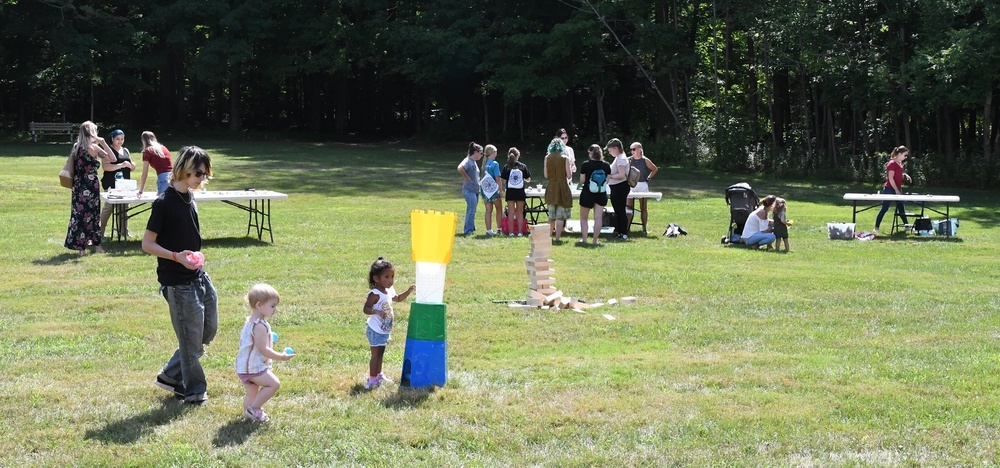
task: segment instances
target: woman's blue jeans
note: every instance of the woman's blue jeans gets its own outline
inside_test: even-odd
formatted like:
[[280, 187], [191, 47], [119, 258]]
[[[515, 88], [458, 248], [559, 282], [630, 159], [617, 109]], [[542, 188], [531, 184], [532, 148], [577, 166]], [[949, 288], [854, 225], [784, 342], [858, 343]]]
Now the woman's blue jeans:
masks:
[[165, 172], [157, 174], [157, 195], [162, 194], [169, 186], [169, 172]]
[[207, 383], [205, 374], [199, 359], [204, 353], [204, 347], [214, 339], [218, 329], [218, 301], [215, 288], [207, 274], [202, 274], [199, 278], [186, 284], [161, 287], [161, 293], [168, 303], [172, 323], [179, 345], [177, 349], [161, 371], [161, 375], [173, 381], [182, 382], [185, 388], [185, 401], [198, 403], [207, 399]]
[[772, 244], [776, 239], [774, 234], [770, 232], [758, 232], [745, 239], [744, 238], [744, 243], [748, 245], [756, 244], [759, 245]]
[[463, 195], [467, 204], [467, 207], [463, 232], [466, 235], [474, 233], [475, 229], [475, 219], [479, 198], [479, 191], [470, 191], [463, 189]]
[[[884, 216], [890, 208], [891, 201], [883, 201], [882, 206], [876, 218], [875, 225], [875, 230], [879, 229]], [[904, 203], [901, 201], [896, 202], [896, 214], [901, 217], [903, 224], [908, 224]], [[882, 194], [896, 194], [895, 190], [890, 187], [884, 187]]]

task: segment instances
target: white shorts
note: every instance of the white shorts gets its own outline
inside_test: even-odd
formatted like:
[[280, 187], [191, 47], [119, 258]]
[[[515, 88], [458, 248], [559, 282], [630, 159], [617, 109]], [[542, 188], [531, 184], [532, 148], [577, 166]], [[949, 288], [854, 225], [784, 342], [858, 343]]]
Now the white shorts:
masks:
[[636, 186], [631, 189], [631, 191], [636, 192], [649, 192], [649, 187], [647, 182], [637, 182]]

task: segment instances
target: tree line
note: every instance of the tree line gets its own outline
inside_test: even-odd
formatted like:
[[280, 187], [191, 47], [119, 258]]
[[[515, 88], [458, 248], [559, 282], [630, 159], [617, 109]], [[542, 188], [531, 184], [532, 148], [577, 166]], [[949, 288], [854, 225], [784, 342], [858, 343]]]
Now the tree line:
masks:
[[712, 0], [462, 0], [0, 0], [0, 131], [24, 132], [31, 121], [96, 121], [125, 128], [299, 133], [310, 138], [371, 139], [414, 137], [442, 141], [461, 140], [547, 142], [559, 127], [566, 127], [580, 145], [613, 137], [643, 142], [651, 156], [667, 164], [695, 164], [733, 172], [878, 182], [889, 150], [900, 144], [912, 149], [908, 169], [921, 184], [989, 187], [1000, 178], [1000, 99], [994, 99], [1000, 60], [1000, 5], [990, 0]]

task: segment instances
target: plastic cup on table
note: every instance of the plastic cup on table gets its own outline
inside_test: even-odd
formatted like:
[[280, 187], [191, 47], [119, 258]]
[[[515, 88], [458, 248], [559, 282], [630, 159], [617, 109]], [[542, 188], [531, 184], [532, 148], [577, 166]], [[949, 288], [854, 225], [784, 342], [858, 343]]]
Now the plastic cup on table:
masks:
[[188, 261], [194, 264], [195, 268], [201, 267], [204, 263], [204, 255], [199, 251], [197, 252], [192, 252], [187, 255]]

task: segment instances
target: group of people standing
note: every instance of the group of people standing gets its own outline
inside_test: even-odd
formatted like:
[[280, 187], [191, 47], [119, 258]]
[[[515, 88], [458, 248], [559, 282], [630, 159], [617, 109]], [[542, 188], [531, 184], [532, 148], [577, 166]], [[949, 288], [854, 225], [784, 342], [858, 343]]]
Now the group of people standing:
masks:
[[[125, 135], [121, 129], [112, 130], [108, 137], [110, 143], [98, 134], [98, 126], [89, 120], [81, 124], [78, 137], [71, 150], [69, 158], [74, 169], [71, 200], [71, 215], [64, 246], [84, 256], [87, 248], [92, 248], [95, 253], [105, 253], [101, 244], [112, 213], [112, 206], [108, 203], [101, 207], [100, 192], [114, 188], [116, 179], [131, 179], [131, 173], [136, 167], [129, 151], [124, 145]], [[140, 197], [151, 166], [157, 174], [157, 194], [162, 193], [168, 187], [168, 176], [174, 167], [169, 150], [158, 142], [155, 135], [148, 130], [141, 134], [143, 170], [138, 187]], [[129, 235], [127, 217], [122, 217], [115, 227], [121, 234]], [[104, 170], [103, 177], [98, 178], [98, 166]]]
[[[555, 240], [560, 240], [573, 206], [573, 175], [579, 172], [581, 243], [588, 243], [590, 211], [594, 211], [594, 228], [591, 242], [596, 246], [603, 222], [603, 210], [610, 200], [616, 215], [614, 237], [627, 241], [631, 217], [625, 214], [632, 211], [635, 199], [628, 199], [632, 188], [628, 183], [629, 167], [634, 167], [641, 174], [634, 190], [645, 192], [649, 190], [648, 183], [656, 175], [658, 168], [644, 153], [640, 142], [630, 144], [631, 155], [626, 154], [622, 142], [616, 138], [611, 139], [603, 149], [595, 143], [588, 148], [588, 160], [577, 167], [574, 149], [569, 146], [569, 134], [561, 127], [547, 146], [547, 154], [543, 163], [543, 176], [548, 182], [545, 192], [548, 219]], [[502, 169], [496, 160], [497, 150], [494, 145], [481, 146], [473, 142], [469, 146], [467, 155], [456, 168], [463, 177], [463, 195], [467, 204], [462, 234], [469, 235], [475, 234], [475, 218], [480, 196], [486, 205], [486, 235], [501, 235], [500, 226], [505, 225], [510, 236], [521, 236], [526, 224], [524, 214], [527, 184], [531, 182], [531, 174], [526, 165], [520, 161], [520, 151], [514, 147], [510, 148], [506, 164]], [[644, 227], [647, 220], [646, 199], [641, 199], [640, 209]], [[506, 218], [500, 212], [504, 200], [508, 201]], [[603, 160], [605, 150], [613, 158], [611, 164]], [[481, 171], [476, 162], [484, 158]], [[494, 220], [498, 229], [493, 229]]]

